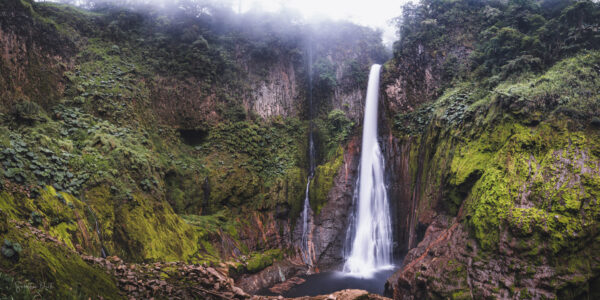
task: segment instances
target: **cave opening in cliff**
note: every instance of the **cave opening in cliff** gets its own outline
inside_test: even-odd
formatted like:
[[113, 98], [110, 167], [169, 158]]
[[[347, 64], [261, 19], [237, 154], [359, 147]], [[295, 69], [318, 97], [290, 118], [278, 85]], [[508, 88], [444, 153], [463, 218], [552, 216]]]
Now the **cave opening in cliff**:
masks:
[[202, 129], [179, 129], [178, 131], [184, 143], [191, 146], [198, 146], [204, 143], [209, 135], [209, 134], [208, 130]]

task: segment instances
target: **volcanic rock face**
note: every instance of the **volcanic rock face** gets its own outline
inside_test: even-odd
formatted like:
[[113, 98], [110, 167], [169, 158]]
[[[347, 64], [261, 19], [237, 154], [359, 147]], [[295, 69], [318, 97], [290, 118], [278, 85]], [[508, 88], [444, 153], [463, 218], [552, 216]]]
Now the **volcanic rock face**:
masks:
[[[469, 46], [487, 42], [467, 32], [478, 32], [489, 26], [485, 16], [484, 23], [468, 26], [445, 25], [445, 42], [422, 39], [430, 30], [406, 25], [407, 33], [415, 29], [419, 34], [400, 41], [393, 61], [387, 65], [382, 86], [384, 114], [381, 125], [384, 137], [383, 150], [389, 163], [390, 193], [394, 214], [398, 253], [407, 252], [401, 269], [388, 280], [387, 293], [397, 299], [428, 299], [432, 298], [473, 299], [559, 298], [563, 299], [598, 298], [598, 216], [599, 148], [597, 130], [588, 112], [587, 104], [597, 105], [597, 100], [587, 97], [586, 90], [597, 90], [598, 81], [572, 77], [573, 70], [582, 68], [582, 73], [597, 73], [598, 53], [556, 56], [530, 79], [521, 78], [526, 72], [512, 69], [500, 77], [494, 72], [482, 75], [466, 70], [467, 79], [447, 78], [444, 69], [450, 64], [464, 65], [490, 63], [495, 55], [481, 61], [469, 59], [482, 50]], [[450, 10], [434, 8], [415, 24], [441, 22]], [[577, 101], [554, 102], [577, 94]], [[594, 61], [587, 67], [579, 58]]]
[[[300, 96], [300, 92], [299, 83], [296, 76], [295, 66], [290, 62], [281, 60], [269, 68], [267, 75], [264, 79], [253, 83], [251, 99], [247, 105], [252, 107], [253, 110], [263, 118], [278, 116], [286, 117], [296, 115], [299, 108], [297, 104]], [[254, 77], [250, 74], [250, 78]]]
[[317, 259], [316, 264], [321, 270], [328, 270], [340, 266], [343, 262], [342, 250], [343, 250], [349, 218], [352, 207], [352, 199], [355, 188], [358, 169], [360, 150], [358, 141], [355, 139], [347, 146], [342, 165], [335, 176], [333, 186], [328, 194], [328, 200], [321, 210], [320, 214], [315, 217], [313, 237]]
[[65, 80], [62, 74], [73, 66], [72, 58], [75, 47], [72, 41], [68, 41], [46, 29], [47, 24], [36, 23], [30, 10], [20, 5], [15, 5], [15, 10], [1, 11], [0, 26], [0, 112], [5, 110], [19, 101], [28, 100], [37, 102], [41, 107], [51, 107], [63, 94], [65, 87]]
[[[585, 178], [598, 178], [598, 157], [592, 154], [588, 145], [595, 145], [595, 137], [564, 128], [559, 130], [551, 129], [545, 124], [524, 127], [518, 124], [497, 124], [487, 129], [478, 128], [468, 141], [452, 137], [461, 132], [443, 129], [443, 117], [433, 120], [420, 137], [389, 138], [386, 151], [395, 167], [392, 175], [392, 192], [398, 215], [404, 216], [396, 226], [400, 238], [404, 240], [409, 251], [404, 260], [402, 269], [388, 280], [387, 293], [398, 299], [422, 299], [442, 297], [467, 298], [517, 298], [522, 297], [545, 298], [574, 298], [584, 295], [596, 295], [597, 289], [588, 286], [597, 281], [598, 249], [596, 223], [590, 216], [597, 216], [595, 184]], [[480, 142], [491, 146], [490, 136], [504, 136], [491, 148], [479, 148]], [[533, 150], [525, 146], [531, 138], [540, 147]], [[572, 136], [582, 137], [582, 142], [576, 142]]]
[[[423, 239], [418, 246], [408, 252], [401, 270], [388, 279], [386, 286], [386, 293], [393, 295], [394, 299], [429, 299], [445, 295], [460, 298], [471, 298], [476, 299], [493, 298], [512, 299], [526, 297], [554, 299], [561, 287], [569, 288], [570, 284], [556, 286], [558, 282], [572, 282], [587, 275], [578, 271], [571, 274], [561, 274], [562, 270], [543, 259], [541, 264], [534, 265], [514, 252], [518, 246], [518, 241], [510, 236], [508, 232], [503, 232], [502, 243], [502, 254], [490, 256], [478, 247], [476, 240], [470, 238], [467, 230], [456, 218], [438, 217], [428, 228]], [[559, 295], [568, 297], [573, 294], [559, 292]], [[595, 259], [592, 268], [596, 268], [600, 262]]]
[[[343, 264], [343, 248], [349, 219], [349, 215], [351, 211], [353, 193], [355, 188], [360, 154], [360, 143], [358, 137], [354, 137], [344, 149], [343, 160], [339, 167], [335, 172], [331, 188], [328, 192], [326, 201], [321, 208], [320, 212], [311, 214], [313, 220], [309, 236], [309, 243], [314, 247], [315, 257], [315, 267], [320, 271], [333, 269]], [[299, 244], [302, 237], [302, 223], [297, 223], [293, 234], [294, 244]], [[315, 185], [311, 185], [311, 188], [319, 188]], [[317, 177], [320, 173], [317, 169]]]
[[[594, 271], [600, 263], [597, 255], [598, 243], [594, 242], [594, 222], [588, 219], [596, 210], [587, 205], [588, 193], [594, 194], [592, 187], [584, 182], [586, 177], [596, 177], [598, 173], [598, 161], [580, 144], [574, 145], [572, 140], [561, 143], [562, 136], [538, 127], [539, 133], [563, 146], [547, 149], [537, 158], [525, 150], [511, 146], [523, 142], [515, 134], [499, 152], [493, 169], [486, 169], [484, 159], [470, 165], [472, 169], [466, 168], [464, 162], [477, 161], [476, 152], [468, 156], [447, 151], [454, 147], [442, 130], [432, 125], [424, 134], [420, 142], [407, 138], [401, 140], [390, 136], [387, 151], [392, 154], [391, 160], [396, 166], [392, 175], [392, 193], [402, 223], [396, 225], [399, 238], [404, 240], [409, 251], [400, 270], [388, 280], [386, 292], [398, 299], [424, 299], [440, 297], [501, 298], [537, 297], [541, 298], [572, 297], [576, 295], [595, 295], [595, 289], [586, 286], [597, 281]], [[505, 208], [496, 203], [490, 204], [482, 201], [503, 188], [512, 191], [499, 199], [508, 201]], [[552, 195], [558, 189], [562, 190], [553, 206], [542, 206], [541, 195]], [[574, 191], [583, 202], [576, 202], [577, 209], [565, 214], [565, 210], [571, 201], [567, 191]], [[479, 222], [488, 222], [505, 215], [506, 219], [497, 225], [482, 231]], [[542, 216], [538, 221], [521, 217], [520, 212], [536, 211]], [[507, 180], [489, 179], [495, 170], [504, 170]], [[474, 221], [482, 209], [493, 209], [493, 215], [487, 215], [482, 221]], [[585, 246], [564, 246], [577, 240]], [[574, 227], [559, 222], [568, 218]], [[578, 175], [567, 170], [578, 168]], [[514, 163], [522, 167], [515, 172]], [[456, 198], [463, 199], [454, 207]]]

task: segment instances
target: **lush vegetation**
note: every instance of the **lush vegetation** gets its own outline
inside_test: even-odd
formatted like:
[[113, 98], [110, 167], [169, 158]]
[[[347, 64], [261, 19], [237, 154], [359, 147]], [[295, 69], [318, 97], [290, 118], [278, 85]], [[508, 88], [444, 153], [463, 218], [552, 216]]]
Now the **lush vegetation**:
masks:
[[[126, 1], [119, 7], [104, 1], [85, 1], [85, 10], [62, 4], [12, 0], [0, 3], [1, 10], [15, 12], [14, 17], [0, 19], [3, 37], [14, 40], [0, 61], [0, 248], [0, 295], [18, 298], [59, 297], [119, 297], [114, 278], [82, 261], [77, 252], [99, 256], [106, 252], [132, 262], [182, 261], [228, 267], [233, 276], [257, 272], [294, 253], [281, 238], [293, 229], [301, 210], [308, 174], [308, 136], [311, 129], [317, 150], [317, 162], [309, 196], [314, 214], [320, 214], [339, 170], [343, 167], [346, 145], [358, 132], [359, 113], [350, 111], [349, 93], [363, 93], [370, 64], [388, 59], [379, 32], [349, 23], [325, 21], [310, 27], [293, 14], [235, 13], [229, 7], [208, 1], [182, 0], [167, 11]], [[573, 298], [586, 294], [584, 286], [599, 276], [593, 252], [598, 248], [600, 129], [600, 5], [592, 1], [463, 1], [425, 0], [417, 5], [407, 4], [398, 22], [399, 41], [394, 45], [394, 57], [385, 64], [384, 86], [405, 83], [397, 99], [385, 94], [392, 135], [389, 140], [407, 144], [408, 172], [414, 181], [407, 183], [423, 199], [416, 211], [456, 217], [482, 252], [472, 260], [484, 264], [509, 246], [529, 269], [547, 265], [558, 276], [551, 287], [556, 295]], [[292, 78], [297, 90], [292, 106], [274, 115], [262, 114], [253, 105], [259, 88], [272, 84], [273, 78]], [[450, 276], [467, 277], [463, 262], [453, 262]], [[439, 296], [460, 298], [472, 292], [464, 287]], [[22, 290], [31, 283], [51, 283], [58, 288], [51, 290], [42, 285]], [[528, 296], [515, 282], [510, 295]]]
[[[181, 1], [169, 11], [135, 2], [116, 5], [103, 1], [85, 2], [86, 10], [63, 4], [13, 0], [0, 3], [0, 10], [15, 12], [15, 17], [0, 18], [3, 35], [15, 39], [0, 61], [0, 201], [2, 220], [2, 260], [0, 264], [0, 295], [19, 298], [52, 297], [118, 297], [114, 279], [82, 261], [76, 252], [97, 256], [116, 255], [131, 262], [176, 261], [219, 265], [227, 260], [237, 274], [257, 272], [291, 254], [287, 242], [276, 236], [284, 225], [292, 229], [300, 213], [307, 177], [308, 118], [314, 119], [321, 170], [317, 178], [322, 189], [312, 202], [316, 209], [326, 201], [324, 197], [340, 165], [341, 147], [357, 129], [346, 111], [335, 109], [334, 92], [362, 89], [366, 78], [362, 72], [374, 61], [382, 61], [386, 55], [379, 32], [349, 23], [324, 21], [318, 31], [291, 15], [254, 12], [238, 15], [230, 7], [208, 1]], [[291, 110], [272, 117], [262, 117], [252, 107], [254, 89], [282, 67], [291, 68], [298, 91]], [[57, 289], [21, 289], [32, 282], [52, 284]], [[310, 87], [314, 88], [315, 113], [309, 117], [308, 102]], [[56, 240], [36, 239], [27, 232], [39, 230]], [[345, 55], [329, 56], [344, 48]], [[77, 280], [84, 277], [95, 282]]]
[[[584, 49], [597, 49], [600, 45], [598, 4], [591, 1], [500, 1], [443, 1], [433, 0], [424, 2], [420, 5], [409, 4], [404, 7], [403, 16], [398, 19], [398, 30], [401, 38], [395, 45], [395, 56], [400, 57], [413, 54], [417, 49], [435, 49], [439, 51], [448, 51], [443, 68], [445, 78], [449, 83], [453, 77], [463, 78], [467, 76], [474, 78], [488, 77], [489, 84], [494, 85], [510, 76], [515, 76], [524, 71], [540, 72], [563, 57]], [[473, 49], [467, 60], [463, 61], [448, 47], [462, 47]]]
[[[516, 259], [527, 272], [521, 277], [532, 279], [540, 266], [549, 266], [557, 276], [550, 282], [552, 292], [560, 298], [573, 299], [594, 293], [595, 289], [587, 287], [598, 275], [597, 263], [592, 252], [598, 249], [598, 183], [600, 102], [597, 96], [600, 91], [600, 4], [588, 1], [441, 1], [435, 0], [407, 6], [397, 25], [401, 38], [395, 45], [394, 59], [386, 65], [389, 78], [397, 78], [402, 71], [397, 66], [429, 68], [439, 73], [420, 81], [406, 81], [407, 85], [434, 89], [429, 99], [413, 100], [411, 109], [392, 111], [395, 135], [410, 145], [410, 171], [423, 200], [418, 209], [423, 214], [433, 206], [462, 223], [482, 251], [472, 259], [486, 264], [499, 257]], [[469, 286], [449, 283], [450, 288], [440, 286], [429, 293], [458, 299], [467, 295], [478, 295], [478, 290]], [[532, 297], [522, 280], [506, 287], [511, 295], [527, 298]], [[467, 283], [466, 263], [454, 261], [458, 276]], [[442, 275], [429, 280], [457, 283], [455, 279]], [[466, 251], [474, 251], [471, 244]]]

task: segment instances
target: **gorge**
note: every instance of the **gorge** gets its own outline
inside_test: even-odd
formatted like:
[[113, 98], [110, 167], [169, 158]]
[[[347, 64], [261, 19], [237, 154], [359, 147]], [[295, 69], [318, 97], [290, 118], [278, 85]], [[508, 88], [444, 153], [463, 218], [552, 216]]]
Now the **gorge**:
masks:
[[269, 299], [301, 297], [316, 299], [600, 299], [600, 5], [597, 1], [545, 0], [507, 1], [427, 0], [406, 4], [395, 21], [396, 40], [391, 48], [384, 45], [381, 31], [342, 20], [304, 19], [289, 11], [238, 11], [227, 1], [178, 0], [172, 5], [143, 1], [62, 1], [0, 0], [0, 299]]

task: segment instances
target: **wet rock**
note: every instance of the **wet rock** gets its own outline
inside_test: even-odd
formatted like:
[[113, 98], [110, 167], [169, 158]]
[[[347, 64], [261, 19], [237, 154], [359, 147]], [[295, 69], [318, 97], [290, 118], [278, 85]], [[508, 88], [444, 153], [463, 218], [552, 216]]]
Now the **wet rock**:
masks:
[[274, 263], [273, 265], [266, 268], [262, 271], [258, 273], [249, 275], [248, 274], [243, 276], [237, 280], [236, 284], [246, 292], [252, 294], [257, 292], [262, 289], [270, 287], [282, 282], [287, 278], [289, 278], [307, 273], [307, 266], [300, 261], [294, 262], [290, 260], [284, 260]]
[[[337, 267], [343, 263], [342, 251], [346, 236], [350, 211], [352, 206], [352, 199], [355, 188], [356, 181], [360, 156], [360, 142], [358, 137], [354, 137], [346, 147], [342, 164], [338, 170], [333, 180], [333, 185], [327, 196], [327, 201], [322, 208], [319, 214], [314, 215], [314, 220], [310, 230], [309, 241], [314, 247], [314, 265], [321, 271], [330, 270]], [[294, 235], [294, 244], [299, 245], [302, 238], [302, 224], [296, 224]]]
[[277, 284], [270, 288], [269, 289], [270, 292], [277, 294], [282, 294], [286, 292], [295, 286], [301, 284], [305, 282], [305, 279], [304, 279], [300, 277], [293, 277], [281, 283]]
[[[322, 295], [310, 297], [288, 298], [287, 299], [318, 300], [333, 300], [331, 299], [340, 300], [359, 300], [357, 299], [366, 300], [388, 300], [390, 299], [379, 295], [369, 294], [367, 291], [361, 290], [346, 289], [348, 290], [343, 290], [327, 295]], [[263, 300], [286, 299], [280, 296], [254, 296], [250, 299], [255, 300]]]

